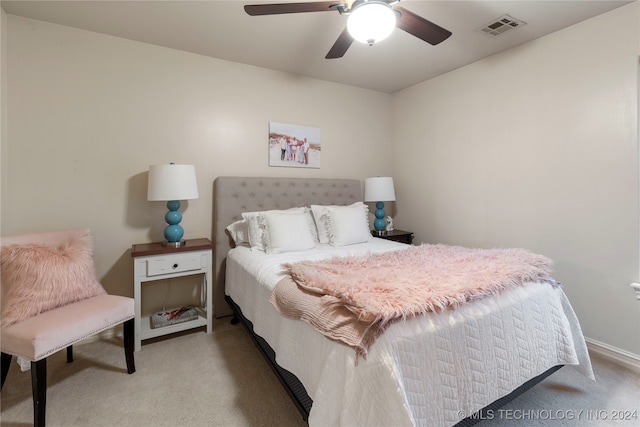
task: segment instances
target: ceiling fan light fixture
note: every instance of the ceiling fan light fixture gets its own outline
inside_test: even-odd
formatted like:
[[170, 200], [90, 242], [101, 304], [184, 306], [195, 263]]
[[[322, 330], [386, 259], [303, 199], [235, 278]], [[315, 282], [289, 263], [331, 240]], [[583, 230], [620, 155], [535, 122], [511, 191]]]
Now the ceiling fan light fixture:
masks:
[[387, 3], [380, 1], [369, 1], [362, 3], [352, 10], [348, 18], [347, 25], [348, 32], [354, 40], [371, 45], [388, 37], [396, 26], [396, 15]]

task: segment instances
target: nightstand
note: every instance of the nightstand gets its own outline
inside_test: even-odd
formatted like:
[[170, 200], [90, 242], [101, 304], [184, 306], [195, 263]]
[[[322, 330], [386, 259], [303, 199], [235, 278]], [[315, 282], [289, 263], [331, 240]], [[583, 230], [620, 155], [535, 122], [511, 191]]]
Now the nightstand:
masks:
[[382, 235], [378, 235], [378, 231], [372, 230], [371, 234], [375, 237], [384, 239], [391, 240], [407, 244], [412, 244], [413, 238], [413, 233], [411, 232], [396, 229], [392, 231], [384, 231]]
[[[134, 261], [134, 289], [135, 311], [135, 351], [139, 351], [143, 340], [202, 326], [206, 326], [207, 333], [212, 332], [213, 309], [212, 304], [212, 259], [213, 245], [208, 238], [186, 240], [184, 245], [178, 248], [163, 246], [160, 242], [132, 245], [131, 256]], [[142, 317], [142, 285], [150, 282], [188, 276], [201, 274], [201, 291], [200, 306], [195, 308], [198, 312], [198, 319], [152, 329], [149, 316]], [[158, 310], [163, 308], [158, 306]]]

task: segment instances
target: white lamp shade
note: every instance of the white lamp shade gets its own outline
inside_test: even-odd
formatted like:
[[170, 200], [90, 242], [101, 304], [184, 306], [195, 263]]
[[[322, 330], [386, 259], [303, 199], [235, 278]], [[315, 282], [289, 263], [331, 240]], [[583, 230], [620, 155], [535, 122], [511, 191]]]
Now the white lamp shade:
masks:
[[393, 181], [393, 177], [374, 177], [365, 179], [365, 189], [364, 200], [365, 202], [392, 201], [396, 200]]
[[148, 184], [148, 192], [147, 199], [150, 201], [161, 201], [184, 200], [195, 199], [199, 198], [195, 168], [193, 165], [164, 164], [166, 165], [153, 165], [149, 167]]
[[374, 1], [370, 1], [355, 8], [350, 14], [347, 23], [347, 28], [350, 35], [357, 41], [363, 43], [372, 44], [385, 39], [391, 34], [396, 25], [396, 16], [393, 10], [385, 3]]

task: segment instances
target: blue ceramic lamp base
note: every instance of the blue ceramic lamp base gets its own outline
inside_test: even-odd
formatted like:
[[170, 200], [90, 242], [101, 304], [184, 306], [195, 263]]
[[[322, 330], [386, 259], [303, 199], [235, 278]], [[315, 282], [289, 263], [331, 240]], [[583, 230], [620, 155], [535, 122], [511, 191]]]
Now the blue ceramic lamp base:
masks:
[[164, 246], [173, 247], [180, 247], [185, 243], [182, 239], [184, 232], [183, 228], [179, 224], [183, 218], [179, 211], [180, 205], [180, 201], [167, 201], [167, 207], [169, 210], [165, 215], [165, 220], [168, 224], [164, 231], [164, 236], [166, 240], [163, 244]]
[[376, 218], [374, 221], [374, 228], [378, 235], [380, 235], [384, 233], [386, 229], [386, 222], [384, 219], [385, 215], [384, 206], [384, 202], [380, 201], [376, 203], [376, 210], [374, 214]]

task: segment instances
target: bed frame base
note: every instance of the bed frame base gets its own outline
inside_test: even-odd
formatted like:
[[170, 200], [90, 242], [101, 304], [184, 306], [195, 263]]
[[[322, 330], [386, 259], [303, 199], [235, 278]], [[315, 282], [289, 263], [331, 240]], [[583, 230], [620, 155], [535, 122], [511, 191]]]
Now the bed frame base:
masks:
[[240, 308], [228, 295], [224, 297], [233, 310], [234, 316], [230, 323], [235, 324], [240, 322], [244, 325], [252, 338], [256, 346], [258, 347], [289, 395], [295, 405], [300, 412], [305, 422], [307, 422], [310, 410], [313, 402], [297, 377], [289, 371], [279, 366], [275, 360], [275, 352], [267, 342], [261, 337], [253, 332], [253, 323], [244, 317]]
[[473, 415], [462, 420], [455, 425], [455, 427], [467, 427], [472, 426], [484, 419], [488, 419], [490, 414], [495, 413], [500, 408], [536, 385], [555, 372], [560, 369], [563, 365], [558, 365], [549, 369], [540, 375], [529, 380], [517, 388], [509, 394], [493, 402]]
[[[229, 296], [224, 296], [233, 311], [234, 315], [231, 321], [232, 324], [242, 323], [246, 328], [255, 343], [282, 384], [305, 421], [307, 421], [313, 402], [307, 393], [302, 384], [295, 375], [279, 366], [275, 360], [275, 352], [267, 342], [261, 337], [253, 332], [253, 323], [244, 317], [240, 308]], [[490, 414], [530, 389], [562, 367], [564, 365], [559, 365], [549, 369], [540, 375], [529, 380], [507, 395], [495, 401], [479, 411], [475, 414], [464, 419], [457, 423], [454, 427], [467, 427], [472, 426], [484, 419]]]

